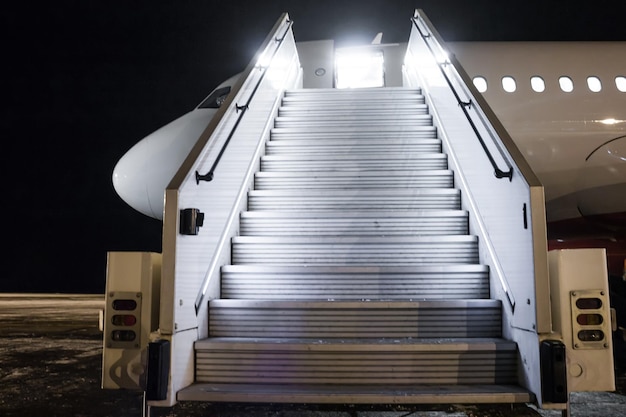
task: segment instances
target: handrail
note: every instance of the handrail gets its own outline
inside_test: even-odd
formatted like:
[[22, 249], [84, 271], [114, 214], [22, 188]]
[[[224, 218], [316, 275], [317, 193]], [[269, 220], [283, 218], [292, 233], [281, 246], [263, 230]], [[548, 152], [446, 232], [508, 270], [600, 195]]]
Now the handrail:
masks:
[[[503, 157], [508, 168], [508, 171], [504, 171], [499, 168], [493, 156], [489, 150], [483, 138], [467, 110], [472, 104], [471, 98], [469, 101], [464, 101], [460, 98], [456, 89], [443, 68], [451, 63], [447, 61], [438, 64], [441, 72], [457, 101], [482, 147], [494, 170], [494, 174], [498, 179], [507, 178], [512, 182], [513, 172], [513, 166]], [[417, 18], [413, 17], [411, 20], [420, 34], [425, 40], [425, 44], [433, 55], [436, 56], [435, 52], [428, 41], [432, 34], [424, 34], [417, 22]]]
[[[241, 105], [236, 104], [236, 110], [237, 112], [241, 111], [221, 149], [210, 169], [206, 174], [200, 174], [196, 169], [195, 174], [196, 184], [200, 184], [200, 181], [205, 181], [209, 182], [213, 180], [215, 169], [216, 169], [238, 126], [249, 107], [249, 106], [265, 76], [266, 72], [263, 72], [259, 78], [245, 105]], [[281, 38], [273, 38], [278, 44], [272, 53], [270, 60], [275, 56], [290, 29], [293, 24], [292, 20], [286, 20], [287, 27]]]

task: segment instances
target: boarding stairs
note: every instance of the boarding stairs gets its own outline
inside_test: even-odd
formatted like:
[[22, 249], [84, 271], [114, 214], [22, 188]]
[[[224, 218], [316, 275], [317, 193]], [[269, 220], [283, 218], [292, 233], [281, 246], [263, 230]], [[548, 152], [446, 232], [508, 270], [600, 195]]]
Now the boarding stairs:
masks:
[[461, 198], [421, 91], [403, 88], [351, 89], [301, 89], [286, 92], [248, 198], [248, 211], [240, 213], [240, 234], [232, 239], [232, 262], [221, 270], [221, 298], [209, 302], [209, 337], [195, 343], [195, 384], [178, 392], [178, 400], [302, 403], [464, 403], [531, 402], [531, 394], [518, 386], [518, 352], [516, 344], [502, 337], [501, 301], [490, 299], [488, 267], [479, 263], [478, 237], [469, 234], [468, 213], [461, 209]]

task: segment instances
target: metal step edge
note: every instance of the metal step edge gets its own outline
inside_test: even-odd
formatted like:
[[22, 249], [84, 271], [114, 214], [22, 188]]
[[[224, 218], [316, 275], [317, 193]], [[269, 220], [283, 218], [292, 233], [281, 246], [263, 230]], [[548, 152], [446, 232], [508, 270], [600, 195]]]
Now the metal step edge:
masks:
[[286, 244], [291, 245], [309, 244], [322, 245], [368, 245], [428, 244], [445, 243], [468, 243], [473, 244], [478, 243], [478, 237], [474, 235], [452, 236], [445, 235], [441, 236], [422, 236], [410, 237], [412, 236], [387, 238], [381, 237], [369, 237], [365, 238], [357, 237], [259, 237], [237, 236], [232, 238], [232, 244], [278, 244], [282, 245]]
[[399, 113], [379, 114], [375, 115], [355, 113], [351, 114], [345, 114], [341, 112], [333, 112], [326, 115], [288, 115], [274, 117], [275, 125], [292, 123], [297, 124], [303, 123], [306, 124], [322, 124], [327, 125], [335, 122], [376, 124], [409, 123], [413, 121], [429, 120], [433, 117], [427, 113], [419, 113], [415, 112], [407, 113]]
[[452, 172], [441, 171], [437, 172], [425, 169], [421, 171], [417, 170], [411, 171], [413, 175], [407, 175], [401, 170], [394, 172], [383, 170], [379, 171], [371, 170], [334, 171], [330, 172], [321, 170], [307, 173], [303, 173], [296, 171], [259, 172], [254, 175], [254, 189], [261, 190], [302, 190], [306, 189], [329, 190], [355, 190], [378, 189], [401, 189], [405, 190], [419, 188], [454, 188], [454, 177]]
[[300, 198], [309, 197], [347, 198], [351, 199], [356, 197], [370, 199], [375, 199], [406, 198], [412, 200], [416, 198], [433, 197], [460, 197], [460, 189], [438, 188], [422, 188], [408, 191], [400, 190], [389, 190], [385, 189], [377, 190], [356, 190], [344, 191], [332, 190], [328, 191], [312, 190], [308, 190], [299, 192], [295, 191], [275, 190], [250, 190], [247, 196], [258, 197], [296, 197]]
[[[431, 176], [438, 177], [447, 177], [453, 175], [453, 170], [439, 169], [437, 170], [398, 170], [370, 172], [366, 171], [361, 172], [343, 171], [320, 172], [315, 174], [314, 177], [318, 178], [322, 177], [327, 178], [369, 178], [367, 177], [380, 178], [386, 177], [393, 178], [411, 178]], [[302, 178], [310, 178], [314, 176], [306, 172], [301, 173], [295, 172], [261, 172], [254, 174], [258, 178], [285, 178], [289, 179]]]
[[369, 301], [337, 301], [317, 300], [313, 301], [291, 300], [286, 301], [257, 299], [258, 300], [218, 299], [214, 299], [209, 302], [209, 308], [231, 309], [242, 309], [246, 308], [255, 309], [272, 309], [285, 310], [294, 309], [323, 310], [348, 309], [352, 310], [364, 308], [370, 310], [393, 310], [398, 309], [402, 310], [413, 309], [439, 310], [444, 309], [494, 309], [501, 308], [502, 305], [500, 300], [492, 299], [446, 300], [396, 301], [373, 300]]
[[377, 94], [327, 94], [289, 95], [283, 96], [281, 105], [297, 105], [300, 103], [312, 104], [310, 103], [327, 103], [332, 106], [339, 103], [354, 102], [372, 102], [384, 107], [384, 105], [389, 103], [394, 104], [401, 102], [425, 103], [425, 99], [424, 95], [416, 92], [402, 93], [397, 93], [381, 92]]
[[347, 117], [357, 116], [361, 117], [366, 115], [374, 117], [404, 115], [427, 114], [429, 110], [427, 104], [412, 103], [400, 104], [381, 108], [380, 105], [360, 104], [340, 106], [335, 106], [335, 108], [330, 108], [315, 106], [283, 106], [278, 109], [278, 117], [285, 117], [289, 116], [302, 117], [323, 117], [332, 116], [336, 117], [340, 116]]
[[286, 265], [225, 265], [221, 268], [223, 273], [246, 273], [283, 274], [287, 273], [301, 275], [330, 274], [372, 274], [376, 276], [388, 274], [442, 274], [465, 273], [488, 273], [490, 268], [486, 265], [478, 264], [469, 264], [463, 265], [453, 264], [443, 265], [387, 266], [356, 265], [346, 266], [322, 266]]
[[414, 139], [400, 138], [390, 138], [382, 140], [378, 143], [372, 143], [372, 140], [362, 140], [358, 138], [349, 139], [345, 139], [338, 143], [335, 139], [324, 139], [323, 137], [316, 139], [304, 139], [289, 141], [291, 140], [268, 141], [265, 147], [297, 147], [320, 146], [348, 146], [361, 147], [359, 146], [370, 147], [399, 146], [416, 147], [434, 145], [441, 145], [442, 141], [438, 138], [418, 138]]
[[[312, 210], [352, 210], [357, 209], [361, 211], [392, 210], [413, 210], [417, 209], [424, 210], [461, 209], [460, 196], [456, 195], [443, 196], [432, 195], [424, 197], [417, 201], [409, 197], [399, 196], [390, 196], [391, 200], [386, 200], [377, 196], [359, 196], [351, 195], [345, 196], [339, 195], [336, 190], [327, 190], [336, 194], [327, 198], [317, 195], [301, 196], [295, 191], [293, 195], [285, 194], [275, 195], [269, 194], [260, 194], [264, 191], [272, 192], [276, 190], [254, 190], [255, 194], [248, 195], [248, 210], [255, 211], [270, 211], [274, 210], [289, 211], [298, 211], [303, 209]], [[369, 189], [373, 192], [381, 189]], [[355, 191], [347, 189], [343, 191]], [[310, 191], [321, 191], [318, 189]]]
[[266, 146], [265, 156], [298, 156], [302, 158], [325, 158], [332, 156], [375, 153], [382, 159], [387, 159], [401, 153], [408, 159], [412, 159], [420, 154], [431, 154], [442, 153], [441, 144], [408, 145], [392, 145], [386, 146], [382, 144], [378, 145], [374, 144], [366, 145], [368, 144], [351, 145], [347, 144], [333, 145], [322, 144], [316, 145], [311, 144], [302, 146]]
[[418, 153], [408, 156], [404, 154], [397, 154], [381, 157], [379, 152], [373, 153], [375, 152], [370, 153], [354, 151], [353, 153], [346, 155], [331, 155], [323, 160], [321, 161], [313, 156], [307, 154], [285, 155], [265, 155], [261, 157], [261, 161], [283, 161], [287, 162], [294, 161], [313, 161], [317, 162], [340, 161], [367, 161], [371, 160], [384, 162], [382, 161], [415, 161], [417, 162], [423, 160], [447, 160], [447, 155], [442, 153]]
[[282, 107], [293, 109], [305, 108], [309, 109], [313, 108], [323, 110], [331, 108], [335, 109], [356, 108], [389, 108], [418, 105], [426, 105], [425, 95], [408, 95], [393, 97], [394, 96], [364, 97], [351, 97], [345, 96], [336, 98], [329, 95], [308, 98], [304, 97], [291, 97], [283, 98], [281, 102]]
[[448, 168], [448, 158], [409, 159], [400, 159], [382, 158], [379, 153], [379, 159], [350, 158], [342, 159], [338, 157], [331, 159], [332, 158], [315, 159], [310, 156], [306, 158], [290, 160], [286, 159], [285, 160], [261, 159], [261, 172], [306, 172], [310, 173], [314, 172], [343, 171], [359, 172], [368, 171], [387, 172], [395, 170], [401, 171], [408, 170], [444, 170]]
[[177, 392], [177, 400], [182, 401], [236, 402], [322, 404], [462, 404], [525, 403], [534, 401], [534, 396], [522, 387], [511, 385], [422, 385], [321, 385], [249, 384], [210, 384], [196, 383]]
[[197, 340], [194, 345], [196, 351], [224, 350], [226, 345], [228, 350], [244, 351], [297, 352], [349, 352], [353, 353], [360, 352], [372, 353], [381, 352], [399, 352], [403, 351], [433, 353], [447, 352], [466, 352], [470, 350], [475, 353], [482, 351], [489, 352], [504, 351], [515, 352], [518, 346], [515, 342], [500, 338], [444, 338], [440, 339], [420, 338], [408, 338], [396, 339], [374, 338], [345, 339], [341, 340], [331, 339], [312, 340], [301, 338], [290, 339], [282, 338], [237, 338], [222, 337]]
[[395, 101], [423, 99], [424, 95], [419, 91], [403, 91], [399, 90], [393, 91], [387, 90], [373, 91], [375, 90], [363, 91], [355, 91], [338, 90], [326, 92], [317, 91], [306, 94], [285, 92], [282, 99], [282, 103], [303, 102], [330, 101], [334, 102], [341, 101], [370, 101], [379, 103], [387, 101]]
[[274, 127], [279, 128], [305, 129], [308, 131], [318, 128], [328, 129], [338, 127], [348, 127], [358, 129], [369, 129], [382, 132], [387, 131], [393, 131], [397, 130], [397, 125], [403, 122], [418, 126], [432, 126], [432, 115], [414, 116], [409, 120], [400, 119], [396, 118], [387, 120], [366, 119], [362, 120], [343, 119], [331, 120], [317, 120], [309, 118], [304, 118], [301, 120], [278, 118], [274, 119]]
[[[307, 132], [328, 132], [338, 134], [348, 132], [352, 133], [357, 132], [371, 135], [381, 133], [399, 133], [408, 134], [430, 132], [434, 132], [437, 128], [434, 126], [423, 126], [417, 125], [405, 126], [394, 124], [390, 124], [385, 130], [380, 132], [372, 130], [371, 126], [363, 126], [358, 124], [351, 126], [332, 126], [327, 127], [323, 126], [319, 126], [314, 129], [307, 130]], [[291, 127], [274, 127], [269, 131], [273, 134], [289, 134], [302, 132], [303, 129]]]
[[416, 87], [388, 86], [389, 87], [367, 87], [355, 89], [339, 89], [330, 87], [324, 88], [299, 88], [286, 90], [284, 95], [297, 95], [320, 94], [355, 94], [371, 92], [377, 93], [378, 92], [405, 92], [409, 93], [420, 92], [422, 88]]
[[344, 219], [348, 220], [352, 219], [356, 220], [363, 219], [402, 219], [439, 218], [466, 218], [469, 213], [465, 210], [423, 210], [401, 211], [379, 211], [375, 212], [367, 211], [355, 211], [349, 212], [341, 211], [319, 210], [310, 210], [306, 212], [278, 211], [246, 211], [241, 213], [240, 218], [256, 218], [261, 219], [268, 218], [273, 219], [277, 218], [282, 219]]
[[384, 152], [388, 149], [392, 151], [400, 150], [408, 152], [441, 153], [442, 143], [440, 139], [428, 139], [410, 140], [402, 139], [388, 139], [375, 144], [370, 140], [364, 141], [357, 139], [348, 139], [338, 142], [332, 139], [302, 140], [288, 140], [270, 141], [266, 143], [266, 155], [283, 150], [293, 152], [319, 152], [327, 150], [332, 152], [345, 149], [351, 152], [358, 152], [361, 150], [376, 150], [380, 152]]

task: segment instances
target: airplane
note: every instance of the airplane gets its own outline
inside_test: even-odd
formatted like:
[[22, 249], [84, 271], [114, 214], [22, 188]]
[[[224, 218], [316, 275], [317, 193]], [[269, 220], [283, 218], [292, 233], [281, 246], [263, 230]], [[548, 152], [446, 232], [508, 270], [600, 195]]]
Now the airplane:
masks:
[[[545, 192], [549, 248], [606, 247], [610, 275], [621, 276], [624, 272], [623, 262], [626, 257], [626, 102], [626, 58], [624, 42], [455, 42], [447, 44], [450, 53], [456, 57], [511, 136], [544, 186]], [[143, 214], [158, 219], [163, 218], [163, 191], [238, 79], [237, 74], [217, 86], [196, 108], [152, 133], [133, 146], [119, 161], [113, 170], [113, 185], [119, 196], [132, 207]], [[321, 68], [321, 63], [306, 55], [312, 42], [300, 42], [300, 58], [312, 68]], [[370, 47], [381, 48], [380, 36], [376, 36]], [[351, 48], [336, 48], [337, 52], [348, 52]], [[403, 44], [386, 46], [402, 50]]]
[[[113, 172], [113, 184], [120, 197], [139, 212], [164, 221], [163, 254], [111, 254], [107, 278], [107, 294], [125, 296], [152, 291], [148, 286], [161, 285], [156, 299], [145, 302], [160, 304], [159, 331], [152, 330], [153, 367], [169, 356], [179, 361], [151, 377], [160, 389], [149, 392], [160, 405], [172, 405], [180, 391], [194, 382], [192, 367], [194, 342], [210, 338], [207, 312], [223, 299], [235, 299], [221, 293], [228, 266], [238, 266], [239, 243], [254, 242], [287, 258], [287, 262], [255, 253], [251, 262], [254, 275], [266, 266], [288, 270], [297, 264], [296, 277], [311, 264], [328, 262], [324, 256], [318, 258], [318, 239], [304, 249], [306, 256], [284, 256], [284, 246], [311, 240], [295, 228], [276, 236], [275, 216], [267, 240], [257, 240], [243, 232], [238, 216], [266, 178], [303, 178], [316, 189], [312, 192], [300, 182], [289, 184], [289, 204], [297, 204], [294, 223], [300, 227], [301, 216], [318, 216], [299, 209], [312, 193], [316, 204], [327, 204], [324, 175], [311, 176], [294, 160], [279, 177], [255, 169], [265, 145], [278, 143], [290, 116], [276, 118], [277, 129], [271, 130], [274, 113], [293, 111], [289, 100], [311, 107], [297, 108], [297, 138], [307, 137], [305, 149], [331, 143], [315, 161], [315, 170], [327, 170], [327, 154], [354, 146], [317, 135], [319, 129], [340, 138], [380, 140], [379, 133], [369, 128], [384, 120], [385, 132], [405, 150], [403, 139], [413, 140], [423, 132], [438, 136], [455, 172], [444, 172], [464, 194], [463, 202], [482, 248], [481, 261], [488, 268], [493, 299], [501, 302], [504, 336], [517, 343], [524, 366], [517, 375], [542, 404], [562, 410], [570, 390], [613, 390], [613, 373], [606, 371], [601, 379], [587, 370], [612, 369], [612, 345], [604, 340], [615, 320], [622, 329], [623, 310], [610, 318], [606, 274], [604, 255], [608, 252], [609, 273], [622, 277], [624, 257], [625, 175], [626, 84], [624, 42], [574, 43], [443, 43], [425, 17], [416, 10], [409, 43], [384, 44], [378, 34], [371, 44], [340, 48], [331, 40], [295, 42], [287, 13], [283, 15], [244, 72], [221, 83], [196, 108], [141, 140], [120, 159]], [[379, 172], [362, 172], [376, 150], [393, 146], [379, 141], [373, 145], [361, 143], [357, 171], [334, 160], [328, 173], [340, 184], [378, 177]], [[409, 123], [425, 123], [426, 129], [404, 122], [405, 112], [389, 118], [406, 86], [420, 86], [430, 114]], [[332, 226], [306, 223], [331, 253], [344, 242], [348, 249], [367, 254], [368, 239], [325, 235]], [[380, 256], [386, 262], [425, 262], [431, 255], [415, 256], [393, 249]], [[122, 335], [137, 336], [133, 329], [105, 332], [111, 343], [128, 341]], [[365, 261], [351, 252], [334, 258], [342, 267]], [[312, 120], [330, 107], [351, 113], [348, 120], [333, 113], [329, 119]], [[431, 173], [396, 175], [395, 164], [390, 175], [411, 182], [430, 177]], [[596, 246], [602, 250], [545, 252], [549, 248]], [[574, 316], [568, 307], [601, 310], [600, 314]], [[125, 265], [151, 265], [131, 279]], [[113, 366], [124, 352], [116, 351], [104, 355]], [[566, 366], [550, 367], [565, 360], [564, 348], [572, 361], [569, 374]], [[388, 207], [386, 190], [377, 189], [377, 201]], [[481, 131], [499, 136], [490, 145], [483, 142]], [[315, 89], [368, 89], [363, 92], [314, 91]], [[198, 400], [194, 386], [179, 398]], [[287, 216], [280, 199], [272, 215]], [[390, 244], [388, 232], [372, 232], [368, 232]], [[211, 184], [214, 170], [222, 155], [227, 155]], [[274, 282], [278, 269], [273, 269], [264, 282]], [[323, 264], [322, 278], [336, 267]], [[279, 108], [284, 88], [305, 88], [288, 92]], [[593, 351], [578, 348], [588, 342], [596, 344]], [[341, 196], [343, 204], [353, 204], [352, 195]], [[381, 183], [367, 182], [365, 194]], [[360, 288], [362, 271], [352, 271]], [[169, 355], [170, 341], [174, 342], [178, 353]], [[345, 214], [333, 205], [332, 217]], [[403, 239], [415, 239], [402, 227]], [[309, 135], [308, 127], [315, 126], [316, 135]], [[210, 399], [209, 388], [199, 398]], [[387, 102], [382, 111], [376, 99]], [[402, 190], [393, 197], [408, 198]], [[422, 199], [410, 199], [411, 208]], [[549, 246], [544, 239], [547, 222]], [[295, 298], [304, 297], [297, 286]], [[354, 301], [369, 304], [370, 298]], [[310, 155], [297, 155], [308, 162]], [[565, 379], [575, 385], [565, 388]]]

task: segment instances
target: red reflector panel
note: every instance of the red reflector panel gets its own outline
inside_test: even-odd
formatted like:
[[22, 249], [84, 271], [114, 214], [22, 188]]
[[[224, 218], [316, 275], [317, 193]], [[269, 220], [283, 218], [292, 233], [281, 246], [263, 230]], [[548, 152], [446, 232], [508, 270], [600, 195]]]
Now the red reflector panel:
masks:
[[576, 302], [576, 306], [580, 309], [600, 309], [602, 306], [602, 302], [600, 299], [596, 298], [579, 298]]
[[137, 320], [135, 316], [133, 315], [114, 315], [111, 320], [113, 325], [120, 326], [132, 326], [136, 324]]
[[134, 331], [126, 330], [117, 330], [112, 332], [112, 341], [127, 342], [133, 341], [136, 339], [136, 335]]
[[112, 306], [114, 310], [129, 311], [135, 310], [137, 307], [137, 303], [135, 300], [129, 299], [119, 299], [113, 301]]
[[596, 342], [600, 341], [604, 339], [604, 333], [600, 330], [582, 330], [578, 332], [578, 339], [584, 342]]
[[577, 320], [578, 324], [583, 325], [599, 325], [603, 323], [603, 317], [599, 314], [580, 314], [577, 316]]

